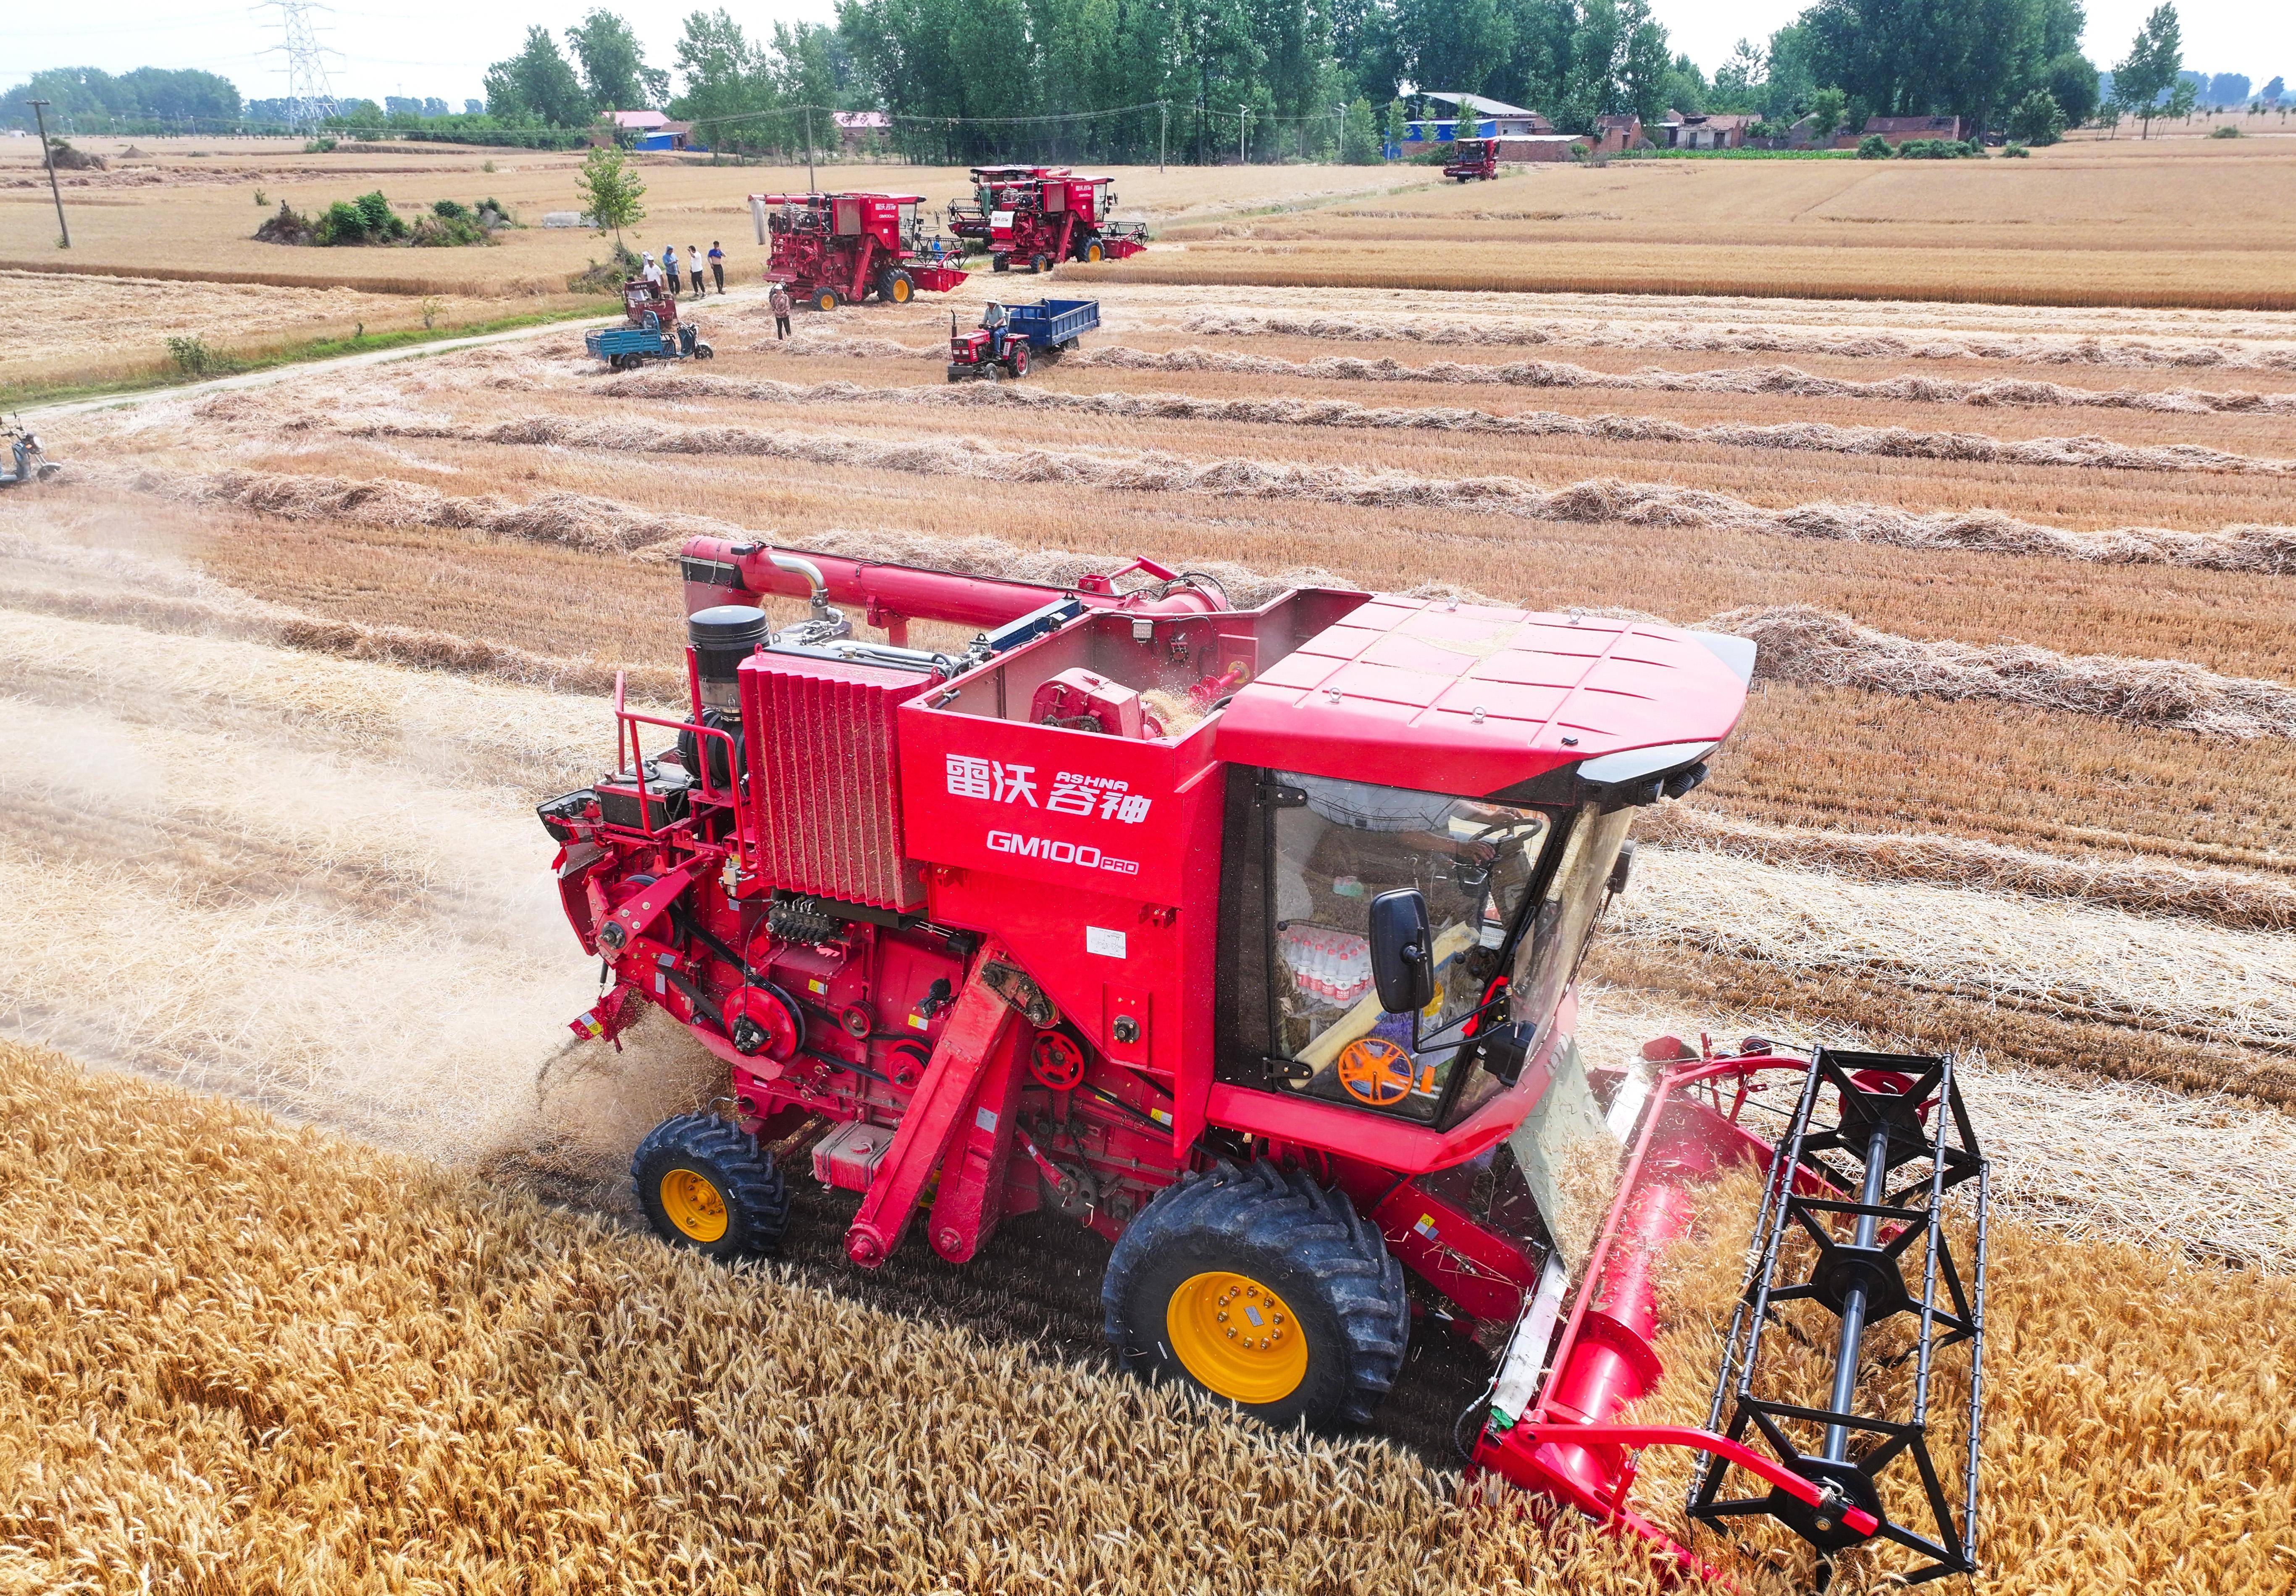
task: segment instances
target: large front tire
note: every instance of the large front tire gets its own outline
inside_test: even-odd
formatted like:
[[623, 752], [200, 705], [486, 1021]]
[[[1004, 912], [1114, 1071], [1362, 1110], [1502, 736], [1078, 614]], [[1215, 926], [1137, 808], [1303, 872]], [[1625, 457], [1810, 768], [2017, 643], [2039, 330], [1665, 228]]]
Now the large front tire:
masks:
[[1246, 1171], [1226, 1165], [1186, 1176], [1158, 1196], [1119, 1239], [1102, 1285], [1105, 1333], [1122, 1366], [1152, 1379], [1178, 1379], [1279, 1428], [1366, 1422], [1400, 1370], [1409, 1338], [1409, 1309], [1401, 1267], [1344, 1195], [1318, 1186], [1305, 1170], [1258, 1162]]
[[632, 1176], [639, 1203], [654, 1232], [669, 1245], [692, 1248], [723, 1261], [769, 1254], [777, 1243], [787, 1222], [788, 1202], [783, 1179], [770, 1156], [741, 1129], [714, 1116], [697, 1114], [667, 1119], [648, 1134], [633, 1156]]

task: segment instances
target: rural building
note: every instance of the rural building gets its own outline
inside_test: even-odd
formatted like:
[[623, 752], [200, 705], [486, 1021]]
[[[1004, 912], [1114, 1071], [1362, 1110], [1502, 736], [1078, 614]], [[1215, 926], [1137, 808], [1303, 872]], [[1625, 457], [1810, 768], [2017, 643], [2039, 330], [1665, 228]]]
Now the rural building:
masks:
[[633, 148], [643, 151], [681, 151], [700, 147], [691, 142], [691, 123], [674, 121], [659, 110], [614, 110], [601, 114], [615, 132], [632, 135]]
[[843, 152], [849, 156], [879, 147], [890, 131], [890, 116], [884, 110], [832, 112]]
[[1863, 131], [1865, 135], [1879, 135], [1894, 147], [1910, 140], [1961, 140], [1967, 137], [1962, 119], [1956, 116], [1925, 116], [1922, 117], [1874, 117], [1867, 119]]
[[1537, 112], [1479, 96], [1429, 92], [1419, 97], [1451, 108], [1454, 115], [1447, 118], [1423, 118], [1406, 123], [1405, 143], [1451, 142], [1458, 136], [1509, 138], [1552, 133], [1552, 125]]
[[1612, 154], [1633, 149], [1650, 147], [1650, 142], [1644, 138], [1641, 121], [1638, 115], [1631, 112], [1620, 115], [1606, 115], [1596, 118], [1592, 150], [1598, 154]]
[[1669, 123], [1666, 128], [1669, 140], [1666, 147], [1701, 150], [1726, 150], [1742, 148], [1745, 143], [1745, 129], [1759, 119], [1751, 116], [1734, 114], [1687, 115], [1677, 124]]

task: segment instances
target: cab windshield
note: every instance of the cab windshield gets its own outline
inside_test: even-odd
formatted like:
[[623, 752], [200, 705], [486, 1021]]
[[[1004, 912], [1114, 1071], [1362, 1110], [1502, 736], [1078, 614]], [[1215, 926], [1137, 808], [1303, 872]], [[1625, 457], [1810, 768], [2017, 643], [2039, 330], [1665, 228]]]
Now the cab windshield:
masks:
[[[1285, 802], [1275, 816], [1272, 840], [1274, 1050], [1290, 1067], [1279, 1077], [1282, 1087], [1303, 1095], [1431, 1122], [1442, 1107], [1463, 1038], [1459, 1023], [1481, 1003], [1554, 831], [1553, 817], [1540, 810], [1299, 773], [1275, 773]], [[1436, 975], [1435, 997], [1420, 1017], [1421, 1047], [1413, 1052], [1412, 1016], [1385, 1014], [1373, 988], [1368, 934], [1368, 905], [1380, 893], [1416, 888], [1427, 902]]]

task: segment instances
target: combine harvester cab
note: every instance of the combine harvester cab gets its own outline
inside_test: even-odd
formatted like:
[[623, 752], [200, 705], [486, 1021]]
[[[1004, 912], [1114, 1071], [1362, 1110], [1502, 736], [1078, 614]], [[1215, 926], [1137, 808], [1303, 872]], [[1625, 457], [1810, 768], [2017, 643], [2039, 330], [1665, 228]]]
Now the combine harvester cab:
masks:
[[1047, 273], [1062, 262], [1096, 264], [1105, 259], [1124, 259], [1147, 247], [1144, 225], [1112, 222], [1110, 216], [1118, 202], [1111, 177], [1078, 176], [1048, 169], [1038, 175], [1009, 178], [984, 187], [987, 226], [986, 245], [994, 272], [1005, 272], [1017, 264], [1036, 274]]
[[961, 284], [970, 274], [953, 264], [959, 250], [939, 238], [926, 239], [921, 230], [922, 196], [866, 193], [751, 194], [748, 197], [758, 242], [769, 249], [766, 278], [787, 286], [794, 299], [824, 311], [873, 296], [880, 303], [907, 304], [917, 291], [946, 292]]
[[[568, 920], [611, 980], [576, 1033], [612, 1041], [650, 1006], [663, 1010], [729, 1068], [728, 1113], [679, 1116], [654, 1128], [632, 1160], [637, 1200], [663, 1240], [726, 1258], [771, 1251], [787, 1222], [786, 1161], [857, 1196], [845, 1250], [865, 1268], [890, 1257], [915, 1223], [944, 1259], [970, 1260], [1004, 1216], [1050, 1208], [1112, 1243], [1101, 1291], [1109, 1344], [1128, 1370], [1188, 1383], [1280, 1427], [1364, 1422], [1398, 1377], [1416, 1321], [1502, 1344], [1476, 1467], [1650, 1539], [1661, 1559], [1695, 1560], [1631, 1495], [1644, 1449], [1678, 1445], [1705, 1455], [1687, 1507], [1693, 1520], [1764, 1513], [1833, 1556], [1875, 1542], [1915, 1550], [1920, 1579], [1972, 1568], [1985, 1170], [1946, 1060], [1747, 1048], [1726, 1059], [1655, 1043], [1640, 1063], [1589, 1070], [1576, 1044], [1578, 969], [1602, 910], [1628, 882], [1634, 815], [1693, 789], [1744, 708], [1753, 644], [1656, 624], [1309, 588], [1237, 610], [1214, 579], [1140, 562], [1060, 589], [696, 536], [683, 547], [689, 702], [668, 716], [615, 703], [612, 772], [541, 807]], [[1718, 1178], [1751, 1165], [1766, 1182], [1742, 1304], [1703, 1428], [1642, 1422], [1630, 1407], [1659, 1385], [1662, 1265]], [[1951, 1406], [1970, 1432], [1957, 1503], [1928, 1439]], [[962, 652], [912, 647], [912, 618], [980, 630]], [[769, 596], [808, 599], [806, 618], [775, 628], [759, 603]], [[1778, 1386], [1775, 1354], [1793, 1317], [1792, 1371], [1819, 1387]], [[1861, 1368], [1917, 1364], [1876, 1395]]]

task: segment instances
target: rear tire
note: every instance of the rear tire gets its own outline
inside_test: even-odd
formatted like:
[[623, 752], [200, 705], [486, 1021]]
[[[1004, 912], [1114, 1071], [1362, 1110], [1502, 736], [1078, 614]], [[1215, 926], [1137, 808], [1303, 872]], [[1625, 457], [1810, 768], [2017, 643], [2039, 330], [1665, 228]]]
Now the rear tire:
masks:
[[740, 1128], [711, 1115], [694, 1114], [667, 1119], [650, 1132], [634, 1154], [631, 1168], [638, 1202], [657, 1235], [670, 1245], [693, 1249], [722, 1261], [769, 1254], [777, 1243], [787, 1222], [788, 1202], [783, 1179], [770, 1156]]
[[1010, 374], [1016, 379], [1024, 378], [1029, 369], [1030, 360], [1029, 346], [1020, 344], [1012, 348], [1007, 357], [1006, 364]]
[[1409, 1307], [1401, 1265], [1344, 1195], [1321, 1188], [1303, 1168], [1283, 1169], [1262, 1160], [1244, 1171], [1225, 1164], [1185, 1176], [1157, 1197], [1119, 1238], [1103, 1281], [1104, 1333], [1122, 1366], [1152, 1380], [1178, 1379], [1279, 1428], [1366, 1422], [1401, 1368], [1409, 1339]]

